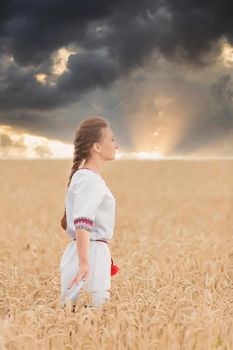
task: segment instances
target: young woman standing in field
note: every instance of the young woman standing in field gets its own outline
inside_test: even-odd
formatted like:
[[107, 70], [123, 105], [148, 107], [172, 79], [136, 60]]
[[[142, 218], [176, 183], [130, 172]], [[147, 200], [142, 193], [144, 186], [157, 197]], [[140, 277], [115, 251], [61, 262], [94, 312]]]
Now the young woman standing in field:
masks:
[[65, 200], [65, 212], [61, 222], [62, 226], [73, 239], [66, 248], [61, 259], [60, 267], [61, 279], [61, 306], [65, 307], [65, 300], [66, 296], [75, 303], [77, 295], [72, 299], [73, 291], [79, 283], [83, 283], [82, 288], [91, 293], [92, 299], [91, 306], [97, 307], [110, 298], [111, 273], [112, 263], [110, 251], [108, 245], [108, 241], [112, 238], [115, 220], [115, 212], [116, 202], [114, 197], [102, 177], [101, 172], [103, 166], [106, 161], [115, 160], [115, 153], [118, 146], [115, 142], [115, 138], [107, 120], [100, 116], [88, 117], [81, 121], [75, 132], [73, 165], [67, 186], [67, 190]]

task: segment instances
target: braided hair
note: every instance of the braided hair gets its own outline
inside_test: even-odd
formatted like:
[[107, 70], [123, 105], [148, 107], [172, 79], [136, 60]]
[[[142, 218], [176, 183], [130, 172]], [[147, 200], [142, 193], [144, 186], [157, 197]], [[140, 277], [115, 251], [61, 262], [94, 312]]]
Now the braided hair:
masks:
[[[90, 149], [95, 142], [99, 142], [102, 137], [102, 128], [105, 128], [109, 126], [108, 121], [104, 118], [100, 116], [90, 116], [83, 119], [79, 124], [75, 132], [73, 144], [74, 144], [74, 148], [73, 163], [67, 185], [67, 191], [73, 175], [79, 168], [84, 162], [90, 158]], [[66, 213], [65, 209], [63, 216], [61, 220], [61, 226], [65, 231], [67, 227]]]

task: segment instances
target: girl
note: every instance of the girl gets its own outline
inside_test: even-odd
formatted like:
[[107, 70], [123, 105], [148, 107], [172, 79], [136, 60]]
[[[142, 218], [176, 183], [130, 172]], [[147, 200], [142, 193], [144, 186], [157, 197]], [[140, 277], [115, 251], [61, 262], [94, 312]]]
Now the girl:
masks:
[[104, 302], [110, 299], [111, 257], [108, 242], [112, 237], [114, 228], [116, 203], [115, 199], [101, 175], [101, 171], [105, 161], [115, 160], [115, 153], [118, 146], [115, 142], [115, 138], [107, 120], [99, 116], [94, 117], [88, 117], [81, 121], [75, 133], [74, 142], [74, 153], [73, 164], [67, 186], [67, 190], [65, 200], [65, 212], [61, 222], [62, 226], [73, 239], [66, 248], [61, 259], [60, 267], [61, 279], [61, 306], [65, 307], [65, 298], [71, 296], [71, 292], [79, 282], [83, 282], [82, 288], [91, 293], [92, 299], [90, 306], [95, 307], [99, 306]]

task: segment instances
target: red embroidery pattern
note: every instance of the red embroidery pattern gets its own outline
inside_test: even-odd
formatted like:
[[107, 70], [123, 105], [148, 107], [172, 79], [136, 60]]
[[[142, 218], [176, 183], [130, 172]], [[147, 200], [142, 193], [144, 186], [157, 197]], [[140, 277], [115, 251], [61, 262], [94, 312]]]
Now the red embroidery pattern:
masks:
[[79, 218], [75, 218], [74, 223], [75, 226], [77, 230], [77, 228], [82, 228], [86, 229], [91, 232], [91, 231], [93, 224], [93, 220], [90, 219], [86, 217], [77, 217]]

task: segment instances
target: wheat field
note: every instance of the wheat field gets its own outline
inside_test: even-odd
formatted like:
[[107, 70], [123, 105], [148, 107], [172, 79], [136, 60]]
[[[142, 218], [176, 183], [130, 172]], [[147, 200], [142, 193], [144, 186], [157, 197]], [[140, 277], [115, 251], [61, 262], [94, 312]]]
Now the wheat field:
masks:
[[185, 161], [178, 160], [154, 161], [117, 160], [105, 164], [102, 175], [115, 197], [117, 205], [114, 235], [109, 245], [114, 262], [120, 267], [120, 272], [111, 278], [111, 300], [98, 309], [85, 308], [84, 304], [91, 297], [85, 292], [81, 292], [74, 314], [69, 307], [65, 311], [59, 306], [60, 288], [59, 266], [61, 257], [70, 239], [66, 232], [60, 227], [60, 219], [63, 213], [65, 189], [72, 163], [70, 160], [2, 160], [0, 164], [1, 196], [0, 206], [1, 218], [0, 323], [0, 349], [40, 350], [109, 349], [170, 349], [204, 350], [213, 349], [233, 349], [233, 177], [233, 160]]

